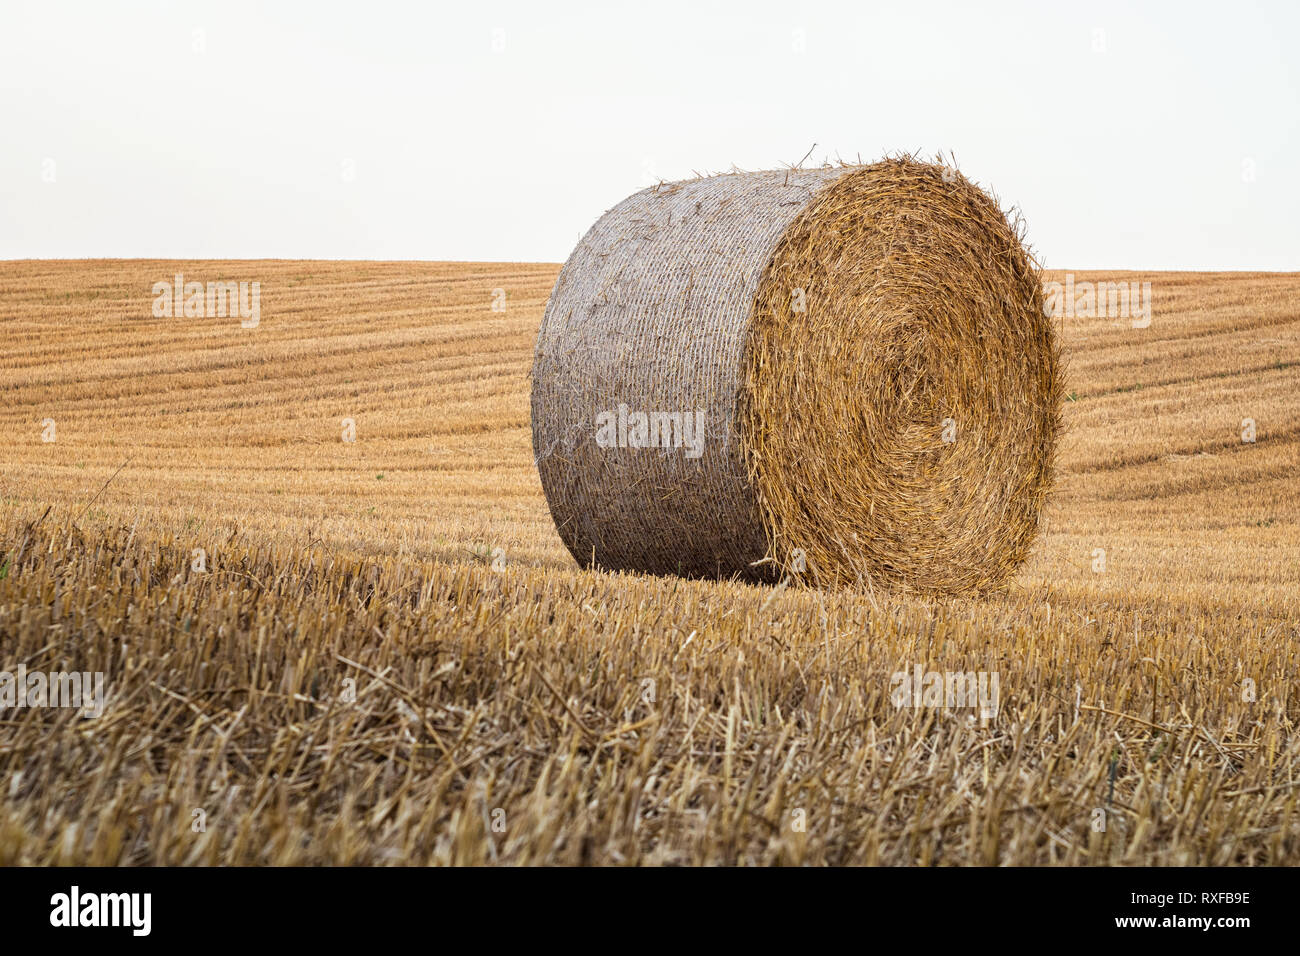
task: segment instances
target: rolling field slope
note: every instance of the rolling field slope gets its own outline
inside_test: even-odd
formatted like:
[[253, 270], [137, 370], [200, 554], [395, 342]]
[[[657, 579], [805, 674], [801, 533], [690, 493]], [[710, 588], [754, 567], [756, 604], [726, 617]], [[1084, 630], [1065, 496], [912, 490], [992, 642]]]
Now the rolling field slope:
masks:
[[[558, 267], [535, 264], [106, 261], [0, 262], [0, 669], [104, 672], [107, 706], [94, 720], [60, 708], [0, 708], [0, 863], [1284, 863], [1300, 863], [1300, 690], [1300, 274], [1076, 273], [1073, 282], [1150, 282], [1153, 321], [1139, 329], [1126, 317], [1061, 318], [1070, 394], [1057, 485], [1034, 556], [1004, 593], [968, 599], [756, 587], [578, 571], [554, 530], [532, 462], [527, 379], [535, 333]], [[261, 321], [252, 329], [229, 317], [153, 317], [154, 285], [179, 273], [188, 281], [259, 281]], [[997, 713], [890, 700], [898, 672], [996, 674]]]

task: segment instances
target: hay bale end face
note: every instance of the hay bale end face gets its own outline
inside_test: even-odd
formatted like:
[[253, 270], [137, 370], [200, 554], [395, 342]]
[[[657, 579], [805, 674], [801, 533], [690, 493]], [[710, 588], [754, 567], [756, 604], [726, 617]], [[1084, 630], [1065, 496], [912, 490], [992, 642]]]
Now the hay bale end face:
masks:
[[952, 169], [901, 158], [868, 165], [723, 175], [655, 187], [631, 196], [603, 216], [584, 237], [561, 271], [545, 311], [535, 351], [531, 398], [534, 450], [543, 488], [562, 539], [582, 567], [770, 580], [789, 574], [825, 587], [855, 584], [949, 592], [992, 587], [1006, 580], [1028, 553], [1051, 482], [1063, 391], [1059, 351], [1035, 263], [995, 201]]

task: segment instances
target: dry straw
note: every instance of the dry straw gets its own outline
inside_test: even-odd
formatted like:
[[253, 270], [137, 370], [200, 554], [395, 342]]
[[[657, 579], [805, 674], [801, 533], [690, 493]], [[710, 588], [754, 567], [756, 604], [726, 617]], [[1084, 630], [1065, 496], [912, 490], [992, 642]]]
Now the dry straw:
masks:
[[532, 382], [533, 439], [541, 481], [560, 535], [582, 567], [773, 580], [788, 574], [825, 586], [854, 584], [948, 591], [989, 588], [1004, 581], [1027, 556], [1051, 482], [1063, 391], [1059, 347], [1045, 309], [1037, 264], [1022, 243], [1022, 226], [956, 170], [900, 157], [864, 166], [728, 174], [655, 187], [635, 194], [604, 215], [580, 242], [556, 281], [538, 336]]

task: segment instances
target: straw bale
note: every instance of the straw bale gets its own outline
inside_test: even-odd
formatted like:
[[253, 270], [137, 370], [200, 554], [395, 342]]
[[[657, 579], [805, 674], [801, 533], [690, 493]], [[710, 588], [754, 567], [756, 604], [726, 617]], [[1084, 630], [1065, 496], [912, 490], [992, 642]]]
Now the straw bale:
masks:
[[1022, 228], [988, 195], [953, 169], [899, 156], [869, 165], [727, 174], [654, 187], [632, 195], [600, 218], [566, 261], [548, 303], [535, 349], [531, 399], [534, 447], [541, 482], [561, 537], [581, 566], [771, 581], [785, 574], [823, 586], [853, 584], [949, 591], [990, 588], [1004, 581], [1027, 556], [1052, 479], [1062, 394], [1061, 362], [1053, 324], [1045, 314], [1038, 265], [1022, 243]]

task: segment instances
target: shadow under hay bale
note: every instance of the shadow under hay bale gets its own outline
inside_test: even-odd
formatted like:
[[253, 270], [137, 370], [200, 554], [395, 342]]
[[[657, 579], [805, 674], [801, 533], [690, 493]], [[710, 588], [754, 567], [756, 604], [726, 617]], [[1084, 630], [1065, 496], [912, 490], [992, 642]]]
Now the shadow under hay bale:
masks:
[[600, 218], [572, 253], [554, 286], [537, 339], [531, 394], [534, 449], [543, 488], [561, 537], [581, 566], [771, 581], [788, 574], [825, 587], [856, 584], [952, 592], [993, 587], [1005, 580], [1027, 556], [1051, 482], [1063, 391], [1059, 348], [1043, 302], [1038, 266], [995, 201], [954, 170], [903, 157], [868, 165], [730, 174], [653, 187], [631, 196]]

